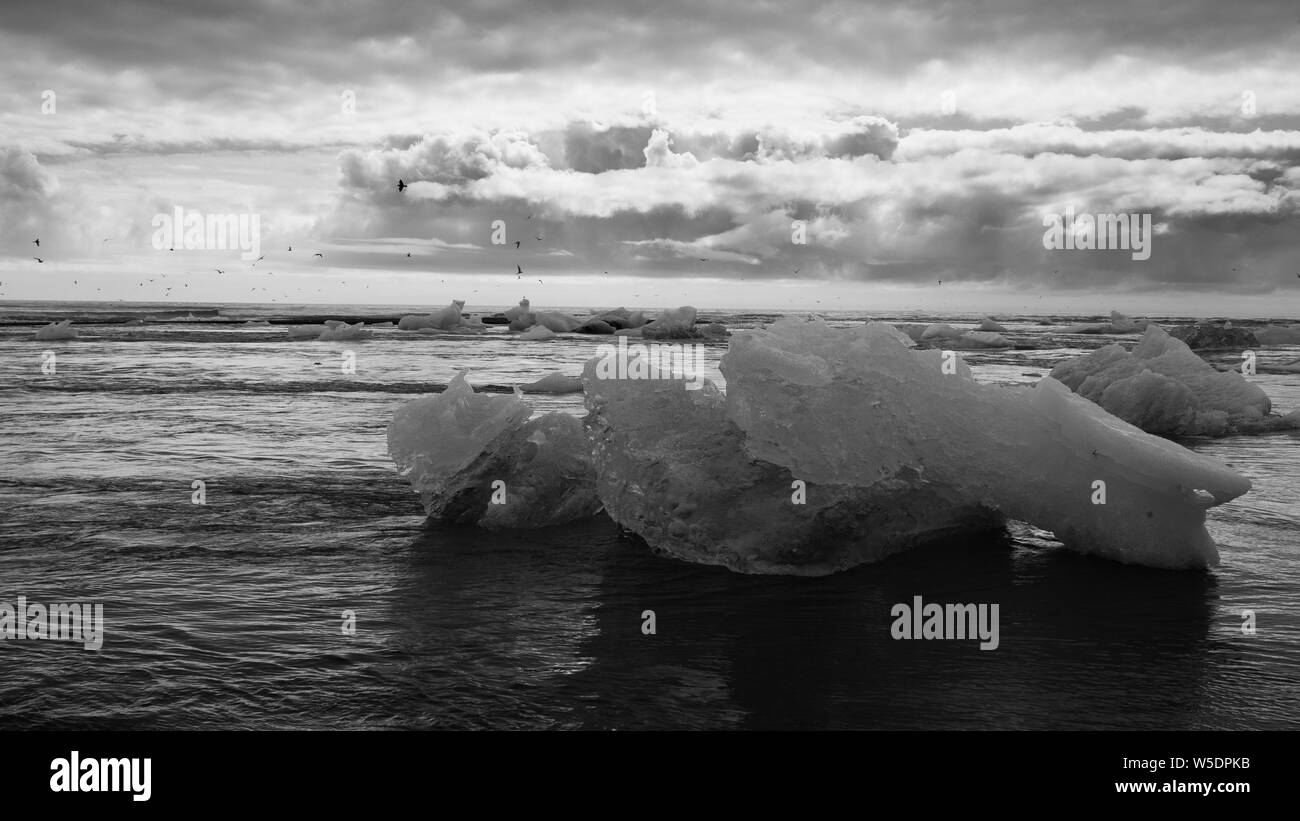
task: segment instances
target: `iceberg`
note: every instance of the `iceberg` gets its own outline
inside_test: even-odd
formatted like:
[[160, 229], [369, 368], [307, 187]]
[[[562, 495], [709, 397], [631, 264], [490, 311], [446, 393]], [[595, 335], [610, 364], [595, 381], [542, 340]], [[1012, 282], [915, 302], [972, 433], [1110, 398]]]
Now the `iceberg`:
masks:
[[53, 322], [37, 330], [33, 339], [39, 341], [45, 341], [68, 340], [78, 338], [79, 331], [71, 327], [72, 322], [69, 318], [56, 323]]
[[[1033, 387], [980, 385], [965, 364], [934, 350], [918, 351], [906, 334], [880, 323], [836, 330], [819, 319], [784, 319], [765, 329], [737, 332], [719, 366], [728, 383], [725, 394], [706, 378], [691, 391], [685, 379], [614, 378], [600, 356], [585, 363], [582, 380], [588, 414], [583, 422], [556, 413], [530, 420], [528, 406], [517, 396], [475, 395], [459, 375], [442, 395], [415, 400], [399, 409], [389, 429], [389, 451], [433, 517], [494, 527], [543, 526], [600, 509], [658, 553], [747, 573], [825, 575], [923, 545], [936, 537], [998, 527], [1013, 518], [1050, 530], [1069, 549], [1114, 560], [1162, 568], [1203, 568], [1218, 563], [1217, 549], [1205, 528], [1205, 510], [1248, 492], [1251, 482], [1219, 463], [1125, 423], [1049, 376]], [[519, 491], [508, 504], [493, 504], [490, 489], [497, 478]]]
[[1148, 326], [1142, 340], [1130, 352], [1115, 343], [1054, 366], [1051, 376], [1076, 393], [1146, 432], [1163, 435], [1198, 435], [1215, 436], [1275, 427], [1279, 424], [1267, 422], [1272, 403], [1262, 388], [1235, 371], [1221, 372], [1192, 352], [1187, 345], [1153, 324]]
[[461, 524], [475, 524], [490, 529], [543, 527], [589, 517], [600, 511], [583, 423], [571, 414], [551, 413], [530, 420], [531, 408], [515, 395], [475, 394], [462, 373], [456, 375], [443, 393], [407, 402], [396, 411], [387, 433], [389, 453], [401, 476], [408, 478], [430, 518]]
[[995, 321], [990, 317], [984, 317], [981, 322], [977, 330], [985, 332], [1006, 333], [1007, 329], [1003, 326]]

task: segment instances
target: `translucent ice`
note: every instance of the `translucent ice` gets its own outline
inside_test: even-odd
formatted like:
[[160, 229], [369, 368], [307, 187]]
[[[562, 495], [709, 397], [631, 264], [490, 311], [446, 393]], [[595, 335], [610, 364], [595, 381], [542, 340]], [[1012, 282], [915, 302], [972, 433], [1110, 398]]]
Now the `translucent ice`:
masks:
[[1147, 434], [1072, 393], [1052, 377], [1031, 388], [978, 385], [963, 364], [946, 374], [941, 351], [912, 351], [898, 341], [894, 330], [874, 325], [835, 331], [821, 322], [782, 320], [769, 329], [739, 333], [719, 366], [727, 380], [726, 414], [744, 433], [745, 451], [754, 458], [787, 468], [794, 477], [810, 482], [871, 488], [900, 480], [945, 499], [948, 506], [979, 505], [1050, 530], [1069, 548], [1122, 561], [1169, 568], [1202, 567], [1217, 563], [1217, 550], [1204, 527], [1205, 508], [1247, 493], [1251, 482], [1223, 466], [1171, 442]]
[[1220, 372], [1154, 323], [1148, 326], [1141, 342], [1128, 352], [1115, 343], [1057, 365], [1050, 374], [1070, 389], [1122, 419], [1151, 433], [1170, 435], [1221, 435], [1262, 422], [1271, 410], [1271, 402], [1263, 389], [1237, 372]]
[[1003, 333], [1008, 332], [1006, 328], [994, 320], [990, 317], [984, 317], [979, 325], [978, 330], [988, 332]]
[[529, 420], [531, 409], [515, 395], [476, 394], [459, 373], [442, 393], [413, 400], [397, 409], [388, 431], [389, 455], [420, 496], [429, 517], [445, 521], [494, 528], [526, 528], [547, 526], [590, 516], [601, 509], [595, 491], [587, 440], [581, 421], [569, 414], [551, 413]]

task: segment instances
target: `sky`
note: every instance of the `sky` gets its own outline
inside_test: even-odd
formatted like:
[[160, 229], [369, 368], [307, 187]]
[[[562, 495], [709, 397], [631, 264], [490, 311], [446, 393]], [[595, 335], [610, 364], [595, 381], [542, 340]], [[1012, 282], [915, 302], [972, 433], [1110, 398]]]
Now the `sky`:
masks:
[[[879, 310], [1043, 311], [1300, 317], [1300, 5], [1282, 2], [1139, 4], [1132, 2], [754, 2], [414, 2], [258, 0], [231, 2], [5, 2], [0, 21], [0, 300], [57, 299], [440, 305], [509, 305], [526, 295], [534, 305]], [[259, 262], [231, 237], [217, 249], [160, 236], [159, 214], [203, 220], [230, 215], [256, 221]], [[1138, 238], [1145, 218], [1148, 255], [1099, 232], [1092, 247], [1048, 247], [1051, 220], [1081, 214], [1064, 232], [1080, 238], [1093, 215], [1130, 215]]]

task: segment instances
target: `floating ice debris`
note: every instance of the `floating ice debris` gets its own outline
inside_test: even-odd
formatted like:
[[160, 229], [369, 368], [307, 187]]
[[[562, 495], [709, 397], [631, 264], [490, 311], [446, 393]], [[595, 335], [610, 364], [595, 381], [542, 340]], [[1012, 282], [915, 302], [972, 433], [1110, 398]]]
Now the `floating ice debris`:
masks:
[[582, 325], [582, 321], [573, 316], [556, 312], [534, 312], [533, 316], [535, 323], [543, 326], [557, 333], [572, 332]]
[[984, 317], [981, 322], [978, 328], [979, 331], [1001, 333], [1006, 333], [1007, 329], [990, 317]]
[[957, 329], [946, 323], [934, 323], [926, 327], [920, 336], [920, 340], [941, 339], [955, 339], [961, 337], [965, 332]]
[[[459, 375], [443, 395], [421, 399], [400, 408], [389, 430], [390, 451], [402, 474], [409, 476], [431, 517], [496, 526], [541, 526], [603, 507], [617, 523], [662, 553], [745, 572], [819, 575], [874, 561], [941, 535], [999, 526], [1005, 516], [1051, 530], [1068, 548], [1120, 561], [1166, 568], [1201, 568], [1218, 563], [1217, 551], [1204, 526], [1205, 509], [1248, 492], [1251, 482], [1214, 461], [1139, 430], [1046, 377], [1034, 388], [982, 385], [938, 350], [916, 351], [900, 331], [877, 324], [834, 330], [823, 321], [786, 319], [766, 329], [738, 332], [720, 365], [729, 386], [725, 396], [707, 379], [700, 390], [688, 390], [684, 379], [599, 378], [601, 358], [588, 361], [583, 376], [588, 412], [586, 439], [578, 420], [555, 413], [527, 423], [528, 407], [516, 396], [475, 396]], [[490, 501], [499, 478], [508, 495], [519, 482], [523, 491], [501, 506]]]
[[556, 336], [555, 332], [541, 325], [535, 325], [523, 332], [517, 337], [522, 340], [549, 340]]
[[318, 338], [321, 341], [347, 341], [367, 338], [371, 335], [364, 322], [359, 322], [354, 325], [343, 323], [331, 325], [321, 332]]
[[71, 327], [72, 321], [68, 319], [55, 323], [51, 323], [37, 330], [33, 338], [34, 340], [43, 341], [68, 340], [78, 338], [78, 331]]
[[[1169, 568], [1203, 567], [1217, 563], [1217, 551], [1203, 524], [1207, 497], [1219, 505], [1248, 491], [1251, 482], [1214, 461], [1132, 427], [1046, 377], [1033, 388], [976, 384], [964, 364], [946, 374], [941, 351], [912, 351], [898, 341], [894, 329], [874, 324], [847, 330], [831, 329], [822, 322], [781, 321], [766, 330], [737, 333], [719, 367], [727, 379], [726, 416], [744, 432], [744, 449], [749, 456], [784, 468], [811, 488], [823, 484], [871, 488], [894, 485], [944, 500], [931, 514], [940, 517], [976, 504], [1051, 531], [1069, 548], [1126, 562]], [[865, 509], [845, 534], [864, 539], [888, 511]]]
[[569, 376], [557, 371], [533, 382], [519, 386], [522, 391], [530, 393], [545, 393], [556, 394], [581, 392], [583, 388], [582, 380], [577, 377]]
[[696, 337], [695, 328], [697, 310], [689, 305], [673, 309], [664, 310], [650, 323], [641, 328], [643, 337], [647, 339], [671, 339], [692, 338]]
[[466, 324], [462, 311], [465, 304], [464, 300], [455, 300], [447, 306], [424, 316], [414, 315], [403, 316], [400, 320], [397, 327], [401, 330], [419, 330], [425, 328], [448, 330], [459, 328]]
[[475, 394], [461, 373], [454, 378], [443, 393], [414, 400], [399, 407], [388, 430], [388, 448], [401, 476], [407, 477], [422, 500], [427, 515], [435, 519], [490, 528], [536, 528], [593, 516], [601, 508], [595, 493], [587, 440], [581, 421], [566, 413], [552, 413], [530, 420], [531, 408], [516, 396]]
[[1053, 378], [1116, 416], [1150, 433], [1166, 435], [1220, 435], [1290, 426], [1286, 421], [1268, 419], [1272, 403], [1261, 387], [1236, 372], [1220, 372], [1158, 326], [1149, 325], [1142, 340], [1130, 352], [1115, 343], [1059, 364], [1050, 372]]

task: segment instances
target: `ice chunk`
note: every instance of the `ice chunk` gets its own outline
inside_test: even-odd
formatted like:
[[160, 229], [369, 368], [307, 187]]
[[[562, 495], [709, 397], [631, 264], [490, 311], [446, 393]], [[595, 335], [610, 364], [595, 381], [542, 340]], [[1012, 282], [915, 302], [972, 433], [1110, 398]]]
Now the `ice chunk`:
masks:
[[555, 332], [541, 325], [535, 325], [520, 334], [519, 339], [528, 340], [546, 340], [554, 338], [556, 336]]
[[1050, 375], [1074, 392], [1148, 432], [1166, 435], [1221, 435], [1263, 422], [1271, 409], [1271, 402], [1261, 387], [1236, 372], [1220, 372], [1155, 324], [1149, 325], [1141, 342], [1129, 352], [1115, 343], [1057, 365]]
[[508, 320], [513, 321], [531, 313], [529, 299], [523, 298], [516, 307], [510, 308], [505, 311], [504, 315]]
[[412, 315], [403, 316], [400, 320], [397, 327], [402, 330], [419, 330], [423, 328], [430, 328], [442, 330], [453, 330], [466, 324], [461, 313], [465, 304], [464, 300], [454, 300], [449, 305], [426, 316]]
[[72, 321], [68, 319], [55, 323], [51, 323], [37, 330], [33, 338], [34, 340], [43, 341], [68, 340], [77, 338], [79, 331], [71, 327]]
[[625, 529], [640, 536], [652, 549], [693, 562], [721, 565], [738, 572], [822, 575], [886, 557], [943, 534], [995, 527], [1001, 520], [972, 504], [944, 497], [942, 489], [901, 479], [863, 488], [837, 483], [794, 485], [797, 476], [781, 466], [753, 458], [746, 452], [744, 433], [726, 417], [725, 399], [709, 380], [700, 390], [687, 390], [683, 381], [603, 379], [597, 377], [598, 360], [590, 361], [584, 373], [598, 492], [608, 514]]
[[964, 332], [953, 327], [946, 323], [933, 323], [924, 330], [920, 337], [921, 340], [940, 339], [956, 339], [962, 336]]
[[674, 309], [663, 310], [654, 321], [642, 327], [642, 336], [647, 339], [664, 339], [695, 338], [696, 308], [689, 306], [685, 306]]
[[910, 351], [876, 325], [837, 331], [820, 322], [782, 320], [769, 329], [738, 333], [719, 366], [727, 380], [726, 413], [745, 434], [745, 450], [755, 458], [787, 468], [794, 477], [813, 483], [844, 484], [870, 488], [881, 482], [904, 480], [947, 499], [949, 507], [978, 504], [1049, 530], [1069, 548], [1122, 561], [1166, 568], [1203, 567], [1217, 563], [1217, 551], [1204, 526], [1205, 506], [1225, 502], [1250, 490], [1250, 482], [1222, 465], [1133, 427], [1046, 377], [1031, 389], [977, 384], [963, 363], [955, 373], [945, 373], [941, 351]]
[[580, 378], [565, 375], [561, 371], [556, 371], [533, 382], [520, 386], [521, 390], [525, 392], [558, 394], [582, 392], [583, 388]]
[[365, 329], [365, 323], [361, 322], [351, 325], [341, 322], [336, 325], [330, 326], [320, 333], [318, 339], [322, 341], [346, 341], [364, 339], [371, 335], [369, 331]]
[[408, 478], [421, 499], [427, 515], [435, 519], [490, 528], [543, 527], [593, 515], [601, 508], [595, 493], [587, 440], [581, 421], [569, 414], [553, 413], [529, 420], [531, 409], [517, 396], [475, 394], [461, 373], [456, 376], [443, 393], [414, 400], [398, 408], [388, 429], [388, 450], [401, 475]]
[[536, 324], [541, 325], [557, 333], [573, 332], [583, 323], [579, 319], [570, 315], [554, 312], [535, 312], [533, 316]]
[[1007, 329], [1003, 326], [995, 321], [990, 317], [984, 317], [981, 322], [978, 328], [979, 331], [1001, 333], [1006, 333]]

